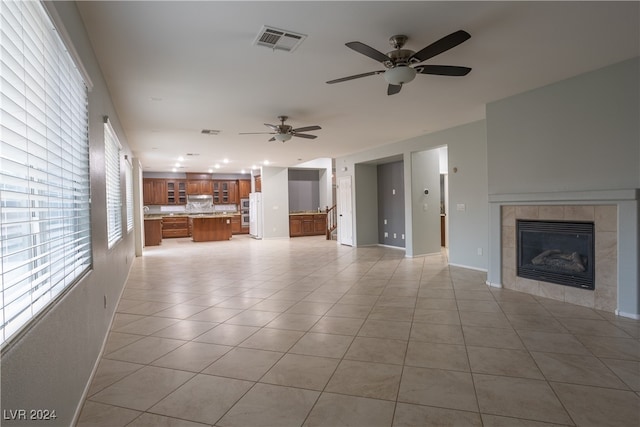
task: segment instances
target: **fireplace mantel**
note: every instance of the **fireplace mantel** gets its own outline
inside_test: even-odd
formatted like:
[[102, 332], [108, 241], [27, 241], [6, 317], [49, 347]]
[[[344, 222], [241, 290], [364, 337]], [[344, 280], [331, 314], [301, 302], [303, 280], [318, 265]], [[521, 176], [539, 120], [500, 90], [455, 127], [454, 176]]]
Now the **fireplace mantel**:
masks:
[[[598, 215], [602, 221], [603, 212], [608, 212], [611, 221], [615, 220], [616, 230], [610, 232], [616, 239], [611, 245], [617, 256], [612, 272], [615, 278], [611, 296], [613, 300], [606, 303], [599, 296], [591, 306], [595, 308], [614, 312], [619, 315], [640, 319], [640, 273], [638, 262], [640, 255], [640, 189], [617, 189], [615, 190], [569, 191], [489, 195], [490, 214], [489, 257], [487, 284], [496, 287], [509, 287], [540, 296], [554, 298], [589, 306], [592, 300], [584, 295], [577, 296], [571, 292], [564, 294], [544, 284], [526, 283], [520, 282], [517, 286], [513, 286], [514, 278], [504, 276], [509, 274], [510, 248], [504, 249], [505, 233], [511, 233], [509, 228], [503, 228], [503, 211], [508, 212], [507, 221], [513, 220], [510, 216], [516, 210], [524, 217], [532, 215], [536, 218], [557, 219], [561, 215], [566, 219], [576, 215], [576, 219], [584, 219], [581, 215]], [[608, 205], [613, 210], [607, 211]], [[507, 241], [512, 237], [506, 236]]]

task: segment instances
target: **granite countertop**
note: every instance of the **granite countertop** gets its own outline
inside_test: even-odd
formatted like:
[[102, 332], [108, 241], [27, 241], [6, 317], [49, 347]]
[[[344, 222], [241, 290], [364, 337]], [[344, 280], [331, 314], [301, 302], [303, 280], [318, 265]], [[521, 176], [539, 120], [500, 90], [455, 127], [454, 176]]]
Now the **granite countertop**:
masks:
[[145, 214], [143, 219], [161, 219], [165, 217], [201, 217], [205, 216], [212, 217], [223, 217], [238, 216], [241, 214], [238, 212], [234, 212], [230, 213], [205, 213], [201, 214], [195, 213], [183, 213], [171, 214], [169, 213], [165, 214], [161, 213]]

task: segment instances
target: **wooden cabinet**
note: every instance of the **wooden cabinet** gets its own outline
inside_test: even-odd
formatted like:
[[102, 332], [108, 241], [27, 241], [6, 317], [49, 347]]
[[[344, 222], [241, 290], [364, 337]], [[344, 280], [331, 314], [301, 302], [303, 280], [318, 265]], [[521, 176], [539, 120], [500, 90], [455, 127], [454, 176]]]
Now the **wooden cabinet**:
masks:
[[242, 179], [238, 181], [238, 195], [239, 199], [243, 199], [248, 198], [251, 191], [251, 181]]
[[194, 242], [227, 240], [231, 239], [232, 232], [231, 229], [231, 221], [230, 217], [224, 216], [198, 216], [194, 217], [190, 217], [189, 220], [191, 224], [192, 234], [192, 239]]
[[232, 234], [239, 234], [243, 232], [241, 224], [241, 219], [240, 215], [233, 215], [235, 216], [231, 216], [231, 228]]
[[143, 178], [143, 205], [163, 205], [167, 204], [166, 181], [165, 179], [149, 178]]
[[167, 204], [172, 205], [184, 205], [188, 202], [186, 198], [187, 194], [186, 181], [182, 180], [166, 180], [166, 195]]
[[255, 192], [261, 192], [261, 176], [257, 176], [254, 178], [255, 182]]
[[162, 218], [155, 218], [151, 219], [144, 219], [144, 235], [145, 239], [144, 244], [146, 246], [153, 246], [160, 245], [162, 240]]
[[194, 195], [212, 195], [212, 180], [187, 180], [187, 194]]
[[290, 237], [308, 236], [315, 235], [324, 235], [326, 232], [326, 214], [292, 214], [289, 221], [290, 231]]
[[226, 180], [214, 180], [212, 186], [213, 184], [213, 204], [239, 204], [238, 193], [238, 187], [236, 181]]
[[189, 237], [189, 224], [188, 217], [184, 216], [164, 216], [162, 223], [163, 224], [162, 231], [162, 238], [183, 237]]

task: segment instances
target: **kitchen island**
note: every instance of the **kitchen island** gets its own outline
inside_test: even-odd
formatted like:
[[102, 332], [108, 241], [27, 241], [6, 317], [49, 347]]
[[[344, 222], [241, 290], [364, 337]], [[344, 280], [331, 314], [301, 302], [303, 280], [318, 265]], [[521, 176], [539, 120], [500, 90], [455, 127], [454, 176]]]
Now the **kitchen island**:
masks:
[[192, 240], [195, 242], [214, 241], [230, 240], [232, 236], [232, 232], [231, 215], [190, 215], [189, 218]]

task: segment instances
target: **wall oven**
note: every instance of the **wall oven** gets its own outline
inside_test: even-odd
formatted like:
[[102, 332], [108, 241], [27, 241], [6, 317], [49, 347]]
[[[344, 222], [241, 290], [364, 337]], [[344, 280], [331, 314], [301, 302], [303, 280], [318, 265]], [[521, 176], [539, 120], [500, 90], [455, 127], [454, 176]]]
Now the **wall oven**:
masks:
[[250, 223], [249, 208], [249, 199], [247, 198], [242, 198], [240, 201], [241, 224], [242, 227], [249, 227]]

